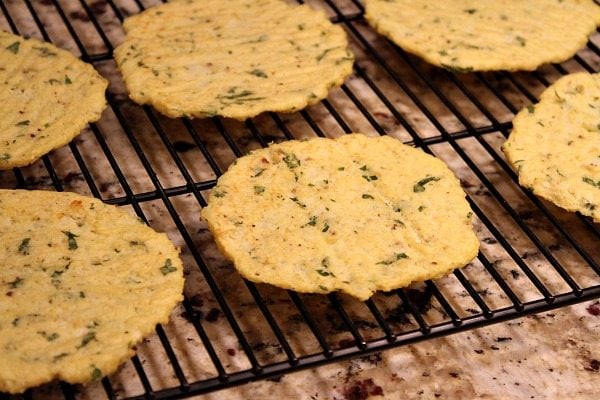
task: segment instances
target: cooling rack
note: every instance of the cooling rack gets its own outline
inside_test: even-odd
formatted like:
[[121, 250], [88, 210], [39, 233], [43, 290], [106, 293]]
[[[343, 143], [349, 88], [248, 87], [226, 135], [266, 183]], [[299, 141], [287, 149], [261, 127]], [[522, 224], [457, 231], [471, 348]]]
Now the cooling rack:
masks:
[[[545, 66], [532, 73], [479, 73], [457, 74], [427, 65], [399, 49], [366, 26], [361, 3], [355, 0], [308, 1], [325, 12], [347, 31], [356, 59], [353, 75], [321, 103], [294, 114], [266, 114], [242, 123], [216, 118], [205, 120], [167, 119], [148, 107], [139, 107], [128, 100], [112, 59], [112, 50], [122, 39], [121, 20], [159, 2], [134, 0], [44, 0], [34, 1], [10, 0], [0, 2], [0, 27], [19, 34], [41, 38], [77, 53], [110, 80], [107, 112], [75, 140], [29, 167], [0, 173], [0, 187], [73, 191], [101, 198], [104, 202], [129, 208], [157, 230], [165, 231], [181, 249], [186, 267], [185, 301], [173, 314], [170, 324], [156, 327], [156, 335], [137, 346], [137, 353], [118, 373], [86, 388], [58, 383], [25, 392], [24, 398], [67, 398], [151, 399], [180, 398], [267, 378], [462, 331], [600, 297], [599, 227], [583, 216], [563, 211], [522, 189], [499, 149], [510, 131], [512, 118], [519, 109], [535, 101], [540, 92], [563, 74], [580, 71], [597, 72], [600, 68], [599, 34], [595, 34], [584, 49], [566, 63]], [[460, 179], [474, 213], [482, 251], [470, 265], [444, 278], [377, 295], [363, 303], [342, 295], [305, 295], [244, 281], [218, 252], [199, 214], [215, 181], [235, 158], [271, 142], [318, 136], [334, 137], [356, 131], [371, 135], [390, 135], [443, 159]]]

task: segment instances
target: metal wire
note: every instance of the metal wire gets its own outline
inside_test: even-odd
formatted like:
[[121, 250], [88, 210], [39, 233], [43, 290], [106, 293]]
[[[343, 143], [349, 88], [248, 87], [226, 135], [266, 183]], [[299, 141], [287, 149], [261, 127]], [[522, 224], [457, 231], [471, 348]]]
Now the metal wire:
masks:
[[[194, 270], [202, 280], [246, 362], [248, 367], [232, 369], [222, 355], [222, 343], [211, 332], [210, 322], [195, 309], [188, 292], [182, 304], [189, 325], [207, 354], [207, 368], [213, 371], [207, 379], [190, 379], [188, 369], [175, 348], [178, 337], [158, 325], [156, 333], [176, 384], [166, 386], [153, 381], [139, 356], [133, 356], [131, 362], [142, 392], [123, 396], [110, 377], [104, 378], [100, 385], [107, 398], [154, 399], [179, 398], [213, 391], [255, 380], [271, 378], [296, 371], [438, 337], [600, 297], [600, 276], [599, 257], [557, 214], [556, 210], [517, 184], [517, 177], [492, 143], [495, 135], [508, 136], [511, 126], [488, 107], [478, 91], [482, 86], [500, 104], [513, 114], [521, 108], [500, 85], [500, 81], [507, 82], [523, 102], [534, 102], [537, 98], [522, 81], [524, 75], [475, 73], [469, 75], [478, 85], [446, 71], [437, 71], [435, 77], [421, 62], [385, 40], [377, 44], [366, 37], [362, 3], [351, 0], [351, 11], [343, 12], [339, 6], [340, 0], [324, 0], [323, 4], [332, 15], [331, 20], [345, 28], [353, 44], [367, 55], [369, 65], [359, 58], [354, 67], [354, 77], [367, 90], [359, 94], [352, 83], [343, 84], [334, 99], [323, 100], [319, 106], [298, 112], [293, 118], [296, 123], [303, 123], [314, 136], [326, 137], [330, 133], [312, 113], [317, 108], [324, 111], [339, 131], [347, 133], [358, 130], [356, 122], [340, 109], [339, 97], [365, 121], [373, 133], [384, 135], [390, 132], [365, 96], [378, 101], [410, 138], [408, 142], [434, 155], [438, 146], [446, 146], [490, 195], [490, 201], [503, 215], [502, 222], [514, 225], [528, 247], [537, 253], [568, 289], [561, 291], [547, 284], [544, 274], [530, 265], [498, 224], [498, 215], [490, 213], [470, 191], [467, 199], [481, 225], [536, 291], [535, 298], [525, 301], [523, 295], [495, 264], [490, 255], [482, 251], [477, 260], [481, 274], [486, 274], [498, 287], [509, 305], [493, 307], [480, 292], [478, 279], [458, 269], [450, 277], [478, 309], [467, 311], [453, 299], [440, 282], [426, 281], [424, 286], [444, 317], [433, 322], [424, 308], [413, 300], [407, 290], [399, 290], [385, 300], [371, 298], [360, 309], [372, 319], [371, 331], [363, 329], [355, 307], [335, 294], [324, 295], [317, 306], [314, 299], [290, 291], [281, 293], [281, 301], [294, 312], [306, 335], [302, 341], [314, 341], [317, 350], [307, 351], [296, 347], [293, 336], [281, 320], [282, 316], [259, 287], [249, 281], [245, 284], [264, 335], [273, 337], [282, 352], [283, 360], [260, 362], [260, 355], [246, 329], [241, 311], [216, 275], [202, 247], [194, 238], [188, 220], [178, 212], [175, 202], [188, 194], [200, 208], [206, 205], [203, 192], [213, 187], [225, 168], [203, 130], [211, 130], [235, 158], [248, 152], [238, 137], [245, 131], [253, 144], [266, 147], [271, 139], [264, 126], [274, 127], [280, 140], [294, 139], [296, 131], [287, 117], [271, 113], [235, 126], [219, 118], [208, 119], [201, 128], [191, 120], [180, 120], [187, 139], [206, 163], [213, 177], [197, 180], [161, 117], [149, 107], [137, 107], [136, 112], [143, 117], [169, 158], [163, 162], [172, 164], [184, 184], [164, 184], [159, 162], [152, 158], [118, 98], [110, 91], [107, 97], [110, 111], [120, 126], [121, 133], [104, 132], [100, 123], [90, 125], [91, 135], [121, 190], [120, 195], [102, 200], [120, 206], [129, 205], [140, 218], [148, 222], [143, 205], [158, 202], [183, 240]], [[52, 7], [83, 60], [98, 65], [110, 63], [115, 45], [105, 22], [99, 18], [98, 3], [118, 23], [130, 12], [117, 1], [95, 2], [80, 0], [76, 3], [99, 39], [102, 50], [90, 52], [88, 42], [80, 35], [73, 16], [60, 0], [53, 0], [42, 5]], [[554, 236], [580, 259], [580, 268], [588, 269], [596, 279], [593, 284], [584, 284], [573, 276], [569, 265], [562, 261], [530, 222], [495, 184], [466, 148], [467, 141], [478, 145], [483, 153], [494, 161], [506, 180], [539, 215], [537, 222], [548, 224]], [[99, 179], [85, 149], [74, 141], [67, 146], [90, 193], [100, 199], [104, 194]], [[121, 134], [149, 182], [150, 189], [138, 190], [117, 152], [110, 144], [110, 135]], [[426, 136], [410, 121], [410, 114], [388, 95], [390, 86], [408, 100], [411, 111], [419, 114], [434, 127], [435, 134]], [[51, 186], [58, 191], [64, 190], [66, 179], [55, 166], [56, 157], [46, 155], [40, 162]], [[42, 3], [27, 0], [24, 5], [41, 39], [53, 41], [39, 11]], [[448, 84], [490, 123], [475, 126], [457, 102], [447, 92]], [[581, 69], [593, 72], [600, 63], [600, 48], [591, 41], [586, 44], [594, 63], [578, 54], [571, 60]], [[15, 18], [10, 6], [0, 1], [0, 11], [6, 22], [6, 29], [21, 33], [21, 20]], [[441, 119], [440, 111], [431, 107], [431, 101], [439, 102], [464, 128], [448, 129]], [[340, 335], [353, 338], [340, 344], [327, 328], [323, 308], [331, 311]], [[580, 215], [573, 217], [593, 240], [600, 239], [600, 229], [587, 218]], [[26, 169], [13, 169], [12, 176], [16, 188], [32, 188]], [[75, 398], [77, 390], [62, 382], [57, 389], [66, 399]], [[552, 82], [538, 71], [525, 75], [542, 87]], [[552, 65], [549, 69], [560, 75], [570, 72], [564, 65]], [[401, 325], [391, 317], [397, 312], [405, 319]], [[387, 301], [399, 305], [393, 313], [386, 305]], [[424, 99], [416, 87], [427, 91], [428, 101]], [[137, 12], [143, 10], [145, 4], [136, 0]], [[24, 398], [35, 398], [35, 391], [27, 391]], [[388, 87], [380, 83], [379, 76], [386, 77]], [[382, 45], [392, 50], [384, 55]]]

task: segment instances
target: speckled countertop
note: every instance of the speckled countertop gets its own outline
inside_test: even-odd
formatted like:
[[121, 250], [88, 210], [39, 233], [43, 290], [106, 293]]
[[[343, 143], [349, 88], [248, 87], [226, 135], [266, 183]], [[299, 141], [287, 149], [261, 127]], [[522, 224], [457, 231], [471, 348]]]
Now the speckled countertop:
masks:
[[[331, 2], [352, 21], [346, 25], [357, 60], [357, 70], [344, 87], [333, 91], [327, 101], [299, 113], [278, 116], [262, 115], [247, 123], [208, 120], [180, 121], [167, 118], [129, 102], [110, 56], [110, 48], [123, 40], [120, 18], [140, 11], [135, 0], [118, 0], [110, 4], [101, 0], [3, 0], [0, 28], [16, 27], [21, 34], [41, 38], [45, 32], [54, 43], [77, 54], [93, 55], [94, 65], [110, 82], [110, 106], [93, 129], [88, 128], [68, 146], [54, 151], [44, 160], [17, 172], [0, 172], [0, 186], [73, 191], [90, 195], [97, 193], [106, 201], [119, 202], [129, 192], [138, 196], [140, 208], [153, 228], [166, 232], [181, 249], [186, 269], [186, 295], [189, 307], [176, 309], [164, 331], [189, 383], [216, 377], [215, 368], [191, 320], [200, 323], [228, 374], [246, 370], [251, 365], [201, 271], [205, 267], [222, 294], [259, 363], [268, 364], [286, 360], [285, 354], [243, 280], [219, 253], [204, 223], [199, 218], [200, 202], [186, 187], [185, 171], [199, 186], [199, 195], [205, 195], [203, 183], [213, 181], [237, 156], [270, 141], [284, 140], [286, 131], [295, 138], [313, 137], [319, 130], [331, 138], [343, 134], [346, 128], [375, 136], [379, 130], [407, 142], [417, 138], [431, 140], [429, 149], [451, 167], [483, 217], [474, 219], [483, 255], [460, 272], [491, 310], [509, 306], [510, 300], [491, 274], [496, 272], [523, 302], [541, 298], [525, 271], [532, 271], [554, 295], [568, 292], [569, 288], [555, 267], [558, 263], [582, 288], [600, 285], [600, 278], [557, 227], [557, 223], [595, 263], [600, 262], [597, 225], [531, 197], [517, 186], [503, 163], [499, 149], [515, 111], [529, 103], [563, 72], [600, 69], [600, 56], [587, 48], [558, 68], [545, 66], [530, 74], [470, 74], [454, 76], [401, 53], [363, 23], [358, 5], [349, 0]], [[547, 398], [596, 399], [600, 391], [600, 304], [597, 300], [426, 341], [199, 396], [206, 399], [287, 398], [322, 399]], [[318, 353], [321, 349], [287, 292], [265, 285], [255, 286], [297, 356]], [[301, 299], [334, 350], [355, 345], [328, 296], [302, 295]], [[179, 384], [156, 334], [138, 346], [137, 356], [155, 391]], [[399, 335], [419, 327], [396, 293], [379, 293], [372, 299], [391, 328]], [[456, 274], [435, 281], [436, 286], [462, 319], [482, 313]], [[384, 334], [365, 305], [342, 295], [337, 298], [366, 341], [381, 338]], [[449, 320], [441, 305], [424, 284], [415, 284], [405, 292], [430, 325]], [[141, 394], [143, 390], [133, 362], [127, 362], [109, 381], [118, 398]], [[73, 389], [79, 399], [107, 398], [101, 383]], [[33, 390], [33, 398], [63, 399], [58, 383]], [[336, 10], [321, 0], [307, 2], [336, 18]], [[159, 198], [157, 184], [174, 191], [166, 202]], [[457, 140], [435, 139], [442, 134], [452, 135]], [[147, 7], [159, 1], [140, 1]], [[81, 48], [73, 38], [73, 31], [80, 40]], [[391, 103], [386, 105], [375, 89]]]

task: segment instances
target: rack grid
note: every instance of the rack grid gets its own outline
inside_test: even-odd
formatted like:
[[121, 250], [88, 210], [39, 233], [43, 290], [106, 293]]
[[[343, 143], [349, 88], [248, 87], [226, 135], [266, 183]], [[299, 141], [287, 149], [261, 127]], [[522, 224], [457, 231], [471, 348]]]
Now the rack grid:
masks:
[[[0, 187], [73, 191], [98, 197], [107, 203], [129, 208], [152, 227], [165, 232], [182, 248], [186, 272], [185, 299], [167, 326], [157, 326], [156, 335], [138, 346], [138, 353], [116, 374], [86, 388], [59, 383], [25, 392], [25, 399], [55, 396], [73, 399], [85, 393], [94, 398], [161, 399], [187, 397], [413, 343], [600, 297], [599, 227], [586, 217], [560, 210], [519, 186], [499, 147], [510, 132], [512, 119], [518, 110], [534, 101], [541, 91], [559, 77], [570, 72], [600, 70], [600, 51], [597, 32], [577, 55], [565, 63], [545, 66], [531, 73], [479, 73], [457, 74], [427, 65], [376, 34], [364, 21], [362, 4], [356, 0], [314, 0], [307, 3], [321, 9], [346, 30], [357, 59], [352, 77], [319, 104], [293, 114], [268, 113], [242, 122], [213, 118], [205, 120], [167, 119], [148, 106], [140, 107], [128, 100], [111, 56], [114, 48], [122, 39], [121, 21], [128, 16], [160, 2], [135, 0], [11, 0], [0, 2], [0, 27], [23, 35], [41, 38], [77, 53], [110, 80], [107, 111], [78, 138], [29, 167], [0, 173]], [[380, 293], [363, 303], [340, 294], [306, 295], [244, 281], [218, 252], [199, 214], [208, 192], [233, 159], [272, 142], [317, 136], [332, 137], [358, 131], [371, 135], [390, 135], [443, 159], [460, 179], [476, 218], [476, 230], [482, 246], [476, 261], [446, 277], [387, 293]]]

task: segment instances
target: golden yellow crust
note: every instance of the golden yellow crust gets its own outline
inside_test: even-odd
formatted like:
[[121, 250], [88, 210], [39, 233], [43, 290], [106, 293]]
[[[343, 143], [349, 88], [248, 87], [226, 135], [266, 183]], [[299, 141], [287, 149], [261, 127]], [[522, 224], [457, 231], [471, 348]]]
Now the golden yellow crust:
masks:
[[107, 81], [98, 74], [92, 66], [81, 61], [69, 52], [58, 48], [48, 43], [21, 37], [0, 30], [0, 106], [0, 170], [4, 170], [29, 165], [50, 151], [66, 144], [79, 134], [87, 123], [98, 120], [106, 105], [104, 93], [107, 87]]
[[405, 50], [425, 59], [429, 63], [459, 72], [497, 70], [533, 70], [545, 63], [561, 62], [573, 56], [587, 41], [588, 37], [600, 23], [600, 8], [591, 0], [451, 0], [365, 0], [366, 18], [373, 27]]
[[165, 235], [157, 233], [133, 216], [114, 206], [105, 205], [99, 200], [70, 193], [15, 190], [0, 190], [0, 324], [0, 392], [19, 393], [31, 387], [57, 379], [72, 383], [87, 383], [114, 372], [121, 363], [133, 354], [132, 346], [151, 333], [157, 323], [167, 323], [172, 308], [182, 299], [183, 281], [183, 268], [176, 249]]
[[219, 247], [245, 278], [257, 282], [263, 282], [302, 292], [326, 293], [338, 290], [363, 300], [368, 298], [377, 290], [389, 290], [408, 285], [412, 282], [438, 277], [466, 264], [476, 256], [479, 244], [471, 225], [472, 214], [458, 181], [443, 162], [390, 137], [369, 138], [360, 134], [351, 134], [335, 140], [318, 138], [306, 141], [288, 141], [259, 150], [239, 159], [218, 181], [209, 198], [209, 205], [201, 211]]
[[600, 74], [577, 73], [563, 77], [550, 86], [541, 94], [539, 103], [521, 110], [514, 119], [512, 132], [502, 148], [509, 162], [519, 175], [519, 183], [536, 194], [569, 211], [577, 211], [593, 218], [595, 222], [600, 222]]
[[218, 115], [242, 120], [266, 111], [289, 112], [301, 109], [326, 97], [331, 87], [339, 86], [352, 71], [353, 55], [347, 48], [347, 38], [342, 28], [331, 23], [322, 12], [318, 12], [305, 5], [292, 7], [280, 0], [188, 0], [169, 2], [128, 18], [124, 24], [126, 35], [125, 41], [115, 49], [114, 55], [131, 98], [139, 104], [150, 104], [163, 114], [172, 117], [206, 117]]

